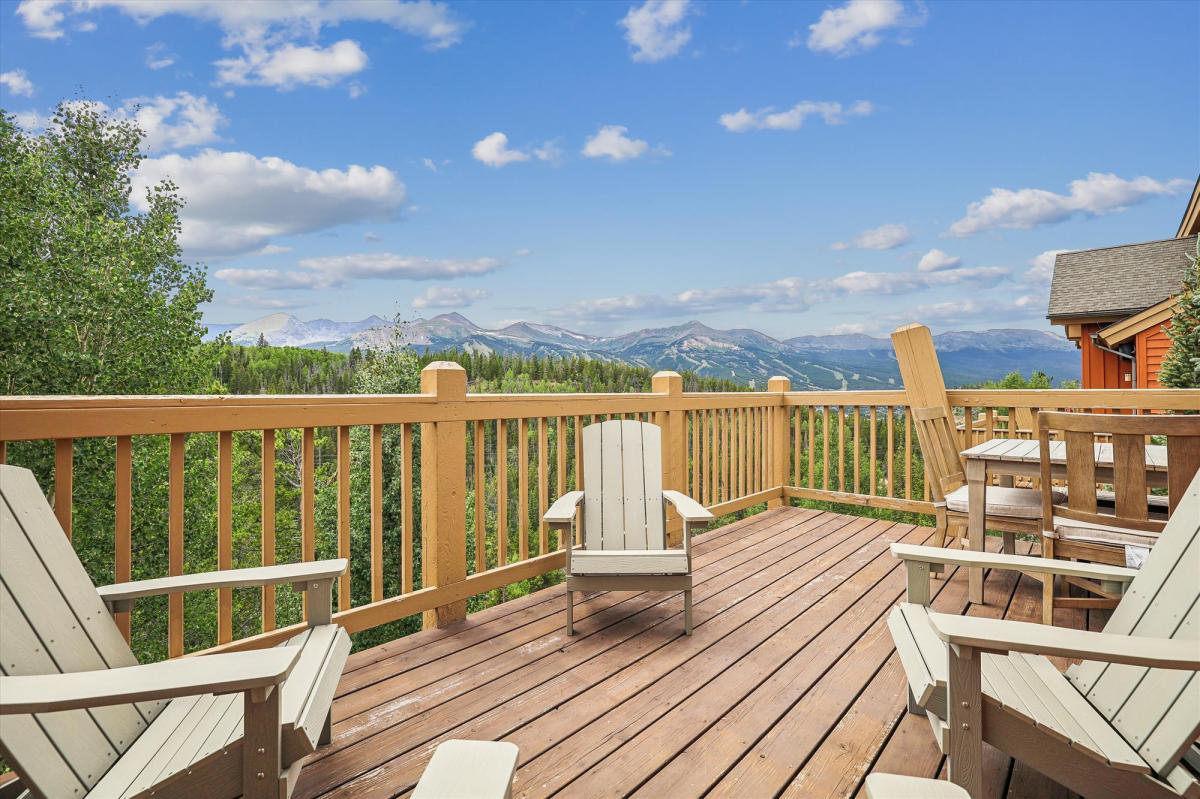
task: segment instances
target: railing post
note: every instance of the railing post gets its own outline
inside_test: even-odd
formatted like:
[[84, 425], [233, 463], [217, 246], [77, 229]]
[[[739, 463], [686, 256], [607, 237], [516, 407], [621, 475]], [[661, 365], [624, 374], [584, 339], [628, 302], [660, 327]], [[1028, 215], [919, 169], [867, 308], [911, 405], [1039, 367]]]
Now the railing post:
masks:
[[769, 487], [780, 489], [780, 495], [768, 501], [767, 505], [768, 509], [782, 506], [786, 503], [781, 489], [788, 484], [788, 465], [790, 430], [788, 409], [784, 402], [783, 394], [791, 390], [790, 379], [785, 376], [774, 376], [768, 379], [767, 392], [776, 392], [780, 394], [778, 404], [771, 410], [774, 415], [773, 434], [770, 444], [773, 448], [771, 458], [773, 470]]
[[[421, 557], [422, 587], [445, 586], [466, 580], [466, 425], [462, 420], [421, 423], [421, 488], [422, 548]], [[454, 362], [438, 361], [425, 366], [421, 374], [421, 390], [423, 394], [434, 395], [439, 403], [465, 400], [466, 391], [466, 371]], [[466, 617], [466, 601], [459, 600], [425, 612], [423, 618], [424, 628], [443, 627]]]
[[[682, 394], [682, 377], [674, 371], [661, 371], [652, 376], [652, 392], [667, 395], [671, 400], [669, 410], [656, 412], [656, 422], [662, 430], [662, 454], [663, 488], [687, 492], [686, 477], [687, 454], [686, 449], [686, 412], [677, 406]], [[672, 510], [667, 510], [666, 533], [669, 546], [677, 546], [682, 544], [683, 526], [682, 519]]]

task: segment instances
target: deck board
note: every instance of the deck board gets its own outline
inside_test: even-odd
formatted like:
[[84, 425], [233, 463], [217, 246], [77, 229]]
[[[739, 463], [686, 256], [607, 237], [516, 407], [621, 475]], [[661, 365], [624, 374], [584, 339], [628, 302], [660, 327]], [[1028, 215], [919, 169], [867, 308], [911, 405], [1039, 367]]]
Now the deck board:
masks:
[[[555, 587], [491, 608], [447, 629], [422, 632], [352, 656], [335, 699], [333, 740], [305, 764], [294, 798], [402, 796], [411, 790], [437, 744], [449, 738], [506, 739], [521, 747], [513, 797], [631, 796], [848, 797], [861, 795], [863, 778], [873, 769], [934, 777], [945, 767], [925, 720], [905, 713], [905, 682], [883, 619], [904, 593], [905, 571], [886, 549], [891, 541], [926, 542], [933, 530], [894, 522], [795, 508], [780, 507], [727, 526], [695, 540], [695, 635], [682, 636], [680, 595], [663, 593], [595, 593], [576, 603], [576, 637], [563, 635], [564, 590]], [[950, 571], [933, 585], [935, 606], [942, 611], [1035, 620], [1040, 613], [1040, 586], [1010, 573], [988, 575], [984, 606], [968, 606], [965, 573]], [[991, 795], [1063, 796], [1062, 789], [992, 749], [984, 760]], [[1057, 621], [1077, 627], [1094, 623], [1085, 612], [1073, 611]]]

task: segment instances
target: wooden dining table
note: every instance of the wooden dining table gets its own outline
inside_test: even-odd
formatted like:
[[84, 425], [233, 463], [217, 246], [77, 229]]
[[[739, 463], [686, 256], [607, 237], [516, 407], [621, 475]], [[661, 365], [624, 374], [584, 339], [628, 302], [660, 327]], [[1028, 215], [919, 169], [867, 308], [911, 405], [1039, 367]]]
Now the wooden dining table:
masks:
[[[1039, 477], [1041, 473], [1040, 441], [1033, 439], [1010, 439], [994, 438], [961, 451], [968, 488], [968, 542], [971, 549], [982, 552], [985, 544], [986, 490], [993, 476], [999, 476], [1002, 482], [1010, 484], [1013, 477]], [[1146, 445], [1145, 454], [1148, 487], [1165, 487], [1167, 483], [1167, 447], [1162, 445]], [[1095, 445], [1096, 479], [1098, 483], [1111, 482], [1113, 466], [1113, 446], [1108, 442]], [[1049, 446], [1052, 477], [1063, 479], [1066, 475], [1066, 441], [1050, 441]], [[983, 574], [981, 568], [970, 568], [968, 575], [969, 600], [973, 603], [983, 603]], [[1010, 554], [1015, 553], [1015, 542], [1013, 533], [1004, 533], [1003, 551]]]

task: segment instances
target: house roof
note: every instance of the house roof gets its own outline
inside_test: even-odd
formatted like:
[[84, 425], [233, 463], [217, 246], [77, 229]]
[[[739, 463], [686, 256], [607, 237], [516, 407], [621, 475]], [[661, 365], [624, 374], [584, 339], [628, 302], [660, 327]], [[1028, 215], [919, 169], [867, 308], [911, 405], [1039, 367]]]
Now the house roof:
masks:
[[1200, 232], [1200, 177], [1198, 177], [1189, 201], [1176, 234], [1177, 238], [1185, 237]]
[[1090, 250], [1062, 253], [1056, 257], [1048, 311], [1048, 318], [1123, 316], [1137, 313], [1180, 292], [1184, 276], [1189, 263], [1188, 256], [1195, 253], [1197, 237], [1193, 235], [1182, 238]]

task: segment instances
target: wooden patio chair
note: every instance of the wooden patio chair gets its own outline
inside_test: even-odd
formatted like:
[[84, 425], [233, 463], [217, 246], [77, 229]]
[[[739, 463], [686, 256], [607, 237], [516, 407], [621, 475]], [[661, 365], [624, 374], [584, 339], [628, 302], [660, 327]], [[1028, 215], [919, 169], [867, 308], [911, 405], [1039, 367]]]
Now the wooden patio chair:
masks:
[[[0, 466], [0, 752], [35, 797], [243, 797], [283, 799], [291, 793], [303, 758], [329, 739], [332, 697], [351, 646], [346, 632], [330, 622], [331, 582], [347, 568], [345, 559], [176, 576], [95, 589], [29, 469]], [[309, 594], [309, 628], [278, 648], [207, 655], [139, 665], [109, 613], [126, 610], [139, 597], [204, 589], [242, 587], [285, 582]]]
[[[684, 625], [687, 636], [692, 633], [691, 529], [708, 523], [714, 517], [706, 508], [680, 492], [662, 489], [661, 431], [657, 425], [631, 420], [611, 420], [586, 426], [583, 431], [585, 490], [569, 492], [556, 500], [543, 519], [567, 541], [571, 542], [571, 527], [578, 505], [583, 502], [582, 547], [566, 546], [566, 634], [573, 635], [573, 592], [595, 590], [682, 591], [684, 595]], [[664, 513], [669, 502], [684, 521], [682, 549], [667, 547]]]
[[[912, 414], [935, 508], [936, 528], [935, 542], [938, 547], [945, 546], [947, 537], [953, 540], [965, 539], [969, 514], [968, 488], [957, 436], [945, 408], [941, 407], [912, 408]], [[1034, 489], [997, 486], [988, 486], [986, 494], [986, 528], [1009, 533], [1040, 534], [1043, 510], [1041, 493]], [[1060, 492], [1054, 497], [1059, 501], [1065, 501], [1065, 495]]]
[[[1200, 466], [1200, 417], [1188, 415], [1141, 415], [1041, 412], [1038, 418], [1042, 470], [1043, 502], [1042, 556], [1127, 566], [1126, 547], [1148, 549], [1154, 546], [1167, 521], [1160, 512], [1164, 502], [1168, 514]], [[1093, 596], [1081, 597], [1055, 595], [1053, 580], [1044, 585], [1043, 612], [1046, 619], [1052, 619], [1053, 607], [1114, 608], [1120, 596], [1107, 587], [1084, 578], [1065, 576], [1061, 580], [1063, 594], [1071, 584]], [[1153, 435], [1166, 437], [1168, 498], [1149, 494], [1146, 466], [1146, 437]], [[1055, 438], [1066, 441], [1066, 505], [1056, 503], [1050, 493], [1050, 441]], [[1109, 438], [1112, 455], [1112, 489], [1097, 490], [1097, 437]]]
[[[892, 610], [887, 622], [908, 680], [911, 711], [928, 715], [941, 750], [948, 755], [951, 780], [982, 799], [982, 741], [987, 742], [1075, 792], [1096, 799], [1200, 797], [1200, 753], [1194, 745], [1200, 730], [1200, 517], [1200, 478], [1198, 474], [1187, 489], [1179, 492], [1179, 504], [1141, 570], [1034, 557], [946, 550], [893, 543], [891, 552], [905, 561], [909, 572], [909, 601]], [[1126, 592], [1101, 633], [1036, 624], [930, 612], [927, 573], [931, 563], [1069, 575], [1127, 584]], [[1047, 659], [1049, 655], [1083, 660], [1062, 673]]]

